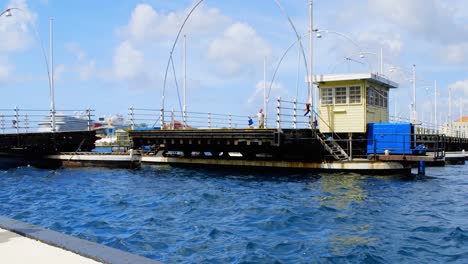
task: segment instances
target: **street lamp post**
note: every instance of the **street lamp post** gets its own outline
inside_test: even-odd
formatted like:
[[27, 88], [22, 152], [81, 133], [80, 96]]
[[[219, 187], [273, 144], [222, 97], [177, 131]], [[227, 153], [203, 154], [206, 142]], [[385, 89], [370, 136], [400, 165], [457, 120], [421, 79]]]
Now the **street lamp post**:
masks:
[[438, 81], [434, 80], [434, 119], [435, 131], [437, 135], [438, 133], [438, 129], [437, 112], [437, 96], [438, 98], [437, 91], [437, 82]]
[[410, 121], [414, 124], [418, 123], [417, 122], [416, 100], [416, 65], [413, 64], [412, 71], [411, 73], [407, 70], [397, 67], [393, 66], [388, 70], [391, 72], [395, 72], [393, 71], [397, 70], [404, 74], [405, 79], [407, 78], [409, 74], [412, 74], [411, 79], [408, 80], [412, 83], [412, 98], [410, 110]]
[[362, 52], [359, 54], [361, 59], [366, 57], [365, 55], [367, 54], [374, 55], [378, 57], [379, 57], [380, 63], [379, 61], [380, 67], [380, 73], [383, 77], [384, 74], [383, 57], [383, 48], [381, 48], [380, 51], [380, 55], [376, 54], [378, 53], [370, 52]]
[[451, 132], [452, 128], [452, 99], [451, 101], [452, 94], [452, 90], [450, 86], [449, 89], [448, 100], [449, 106], [448, 104], [449, 110], [447, 123], [449, 132], [448, 130], [448, 132], [449, 136], [453, 136], [451, 135], [452, 131]]
[[[269, 96], [270, 98], [270, 94], [272, 87], [272, 85], [274, 82], [279, 69], [284, 59], [288, 53], [296, 44], [300, 44], [304, 38], [311, 35], [313, 36], [313, 33], [315, 33], [317, 38], [322, 38], [322, 33], [327, 33], [336, 34], [348, 40], [356, 46], [360, 53], [362, 53], [362, 50], [360, 46], [353, 40], [348, 36], [342, 33], [336, 31], [330, 30], [325, 30], [313, 29], [301, 36], [292, 43], [285, 51], [282, 55], [277, 64], [272, 76], [271, 80], [269, 84], [269, 88], [266, 97], [268, 101]], [[307, 77], [307, 82], [310, 84], [314, 83], [313, 82], [313, 77], [309, 76], [305, 76]], [[312, 108], [316, 113], [316, 109], [311, 106]], [[317, 104], [315, 104], [315, 107], [317, 107]], [[317, 96], [314, 97], [317, 99]], [[309, 95], [311, 94], [310, 92]]]
[[314, 29], [313, 32], [315, 32], [317, 38], [322, 38], [322, 33], [325, 33], [329, 34], [329, 33], [338, 35], [344, 38], [345, 38], [352, 43], [352, 44], [356, 46], [356, 47], [359, 51], [361, 53], [363, 52], [361, 48], [352, 38], [345, 34], [337, 31], [331, 30], [326, 30]]
[[1, 13], [0, 12], [0, 17], [4, 15], [8, 17], [12, 16], [11, 10], [16, 8], [9, 8], [5, 10]]
[[54, 85], [54, 71], [53, 50], [53, 18], [50, 18], [50, 100], [51, 106], [50, 104], [51, 109], [52, 127], [52, 132], [56, 132], [56, 115], [55, 106]]
[[412, 107], [412, 114], [411, 118], [413, 123], [416, 123], [417, 118], [416, 105], [416, 66], [417, 65], [413, 64], [412, 71], [412, 77], [413, 75], [412, 82], [413, 90]]
[[[313, 35], [312, 33], [314, 29], [313, 28], [313, 0], [310, 0], [309, 7], [310, 19], [309, 27], [310, 35], [309, 33], [309, 38], [310, 44], [309, 42], [310, 61], [309, 63], [310, 71], [308, 81], [310, 82], [309, 87], [309, 98], [308, 103], [311, 104], [311, 108], [314, 112], [315, 110], [315, 106], [314, 101], [318, 101], [316, 97], [317, 93], [315, 89], [314, 90], [313, 69]], [[309, 124], [312, 124], [311, 116], [315, 113], [312, 113], [309, 118]]]
[[[49, 65], [44, 47], [42, 40], [34, 24], [30, 23], [38, 41], [41, 46], [41, 50], [43, 55], [47, 73], [50, 93], [51, 107], [50, 112], [51, 110], [52, 124], [52, 129], [51, 127], [52, 132], [56, 132], [55, 121], [55, 103], [54, 96], [53, 77], [54, 79], [53, 72], [53, 42], [52, 44], [53, 36], [52, 32], [53, 28], [53, 20], [51, 17], [50, 26], [51, 33], [50, 38], [50, 46], [51, 66], [49, 70]], [[0, 13], [0, 17], [4, 15], [8, 17], [12, 17], [12, 11], [15, 10], [22, 12], [26, 14], [26, 11], [16, 7], [11, 7]]]

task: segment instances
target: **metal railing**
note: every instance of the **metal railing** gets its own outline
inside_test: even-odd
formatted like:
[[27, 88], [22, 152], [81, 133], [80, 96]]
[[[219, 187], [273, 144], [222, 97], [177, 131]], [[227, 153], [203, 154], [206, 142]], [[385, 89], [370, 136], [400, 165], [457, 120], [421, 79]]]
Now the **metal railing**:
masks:
[[184, 112], [172, 110], [170, 111], [164, 111], [161, 109], [150, 109], [129, 107], [130, 124], [132, 129], [140, 128], [169, 129], [200, 128], [219, 129], [248, 128], [248, 116], [245, 116], [229, 114], [194, 112]]
[[[133, 129], [149, 128], [150, 129], [173, 129], [196, 128], [221, 129], [239, 129], [260, 127], [257, 114], [238, 115], [207, 112], [195, 112], [158, 109], [142, 108], [136, 108], [132, 106], [129, 109], [129, 117], [132, 130]], [[265, 118], [265, 128], [311, 128], [312, 112], [304, 114], [305, 110], [303, 110], [302, 106], [306, 107], [306, 103], [300, 103], [295, 100], [289, 101], [278, 98], [276, 106], [276, 114], [267, 115], [268, 119]], [[251, 119], [252, 124], [249, 124], [249, 119]]]
[[308, 104], [303, 102], [297, 102], [296, 98], [293, 101], [283, 100], [280, 96], [277, 100], [276, 115], [276, 128], [280, 129], [283, 128], [311, 128], [312, 120], [312, 112], [309, 105], [309, 109], [306, 108]]
[[[447, 136], [463, 138], [468, 138], [468, 129], [461, 128], [462, 123], [459, 125], [455, 123], [449, 124], [440, 125], [436, 125], [435, 123], [423, 121], [417, 121], [415, 125], [415, 130], [416, 134], [443, 134]], [[390, 122], [399, 123], [411, 123], [411, 119], [403, 117], [390, 116], [389, 119]]]
[[[32, 133], [43, 132], [49, 132], [53, 131], [52, 118], [52, 114], [50, 110], [32, 109], [24, 109], [16, 107], [13, 109], [0, 109], [0, 133], [5, 134]], [[56, 110], [55, 117], [56, 115], [56, 124], [55, 131], [66, 131], [87, 130], [91, 130], [94, 114], [93, 115], [94, 110], [90, 109], [84, 110]]]

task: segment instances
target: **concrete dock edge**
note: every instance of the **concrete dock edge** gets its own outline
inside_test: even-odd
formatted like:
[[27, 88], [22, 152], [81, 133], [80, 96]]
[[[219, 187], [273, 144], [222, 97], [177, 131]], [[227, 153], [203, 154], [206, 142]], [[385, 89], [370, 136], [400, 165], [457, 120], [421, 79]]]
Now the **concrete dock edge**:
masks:
[[1, 228], [31, 239], [37, 240], [43, 243], [59, 248], [75, 253], [79, 255], [102, 263], [123, 264], [131, 264], [135, 263], [142, 264], [154, 264], [159, 262], [109, 247], [61, 233], [38, 226], [19, 221], [6, 217], [0, 216], [0, 228]]

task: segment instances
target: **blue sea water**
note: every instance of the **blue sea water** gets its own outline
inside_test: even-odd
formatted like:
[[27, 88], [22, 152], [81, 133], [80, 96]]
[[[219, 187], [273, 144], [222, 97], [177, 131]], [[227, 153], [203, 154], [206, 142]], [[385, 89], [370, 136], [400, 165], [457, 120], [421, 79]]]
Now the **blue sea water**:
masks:
[[167, 263], [409, 263], [468, 263], [468, 166], [451, 166], [443, 168], [427, 168], [428, 177], [423, 179], [411, 179], [399, 177], [380, 177], [349, 174], [288, 174], [176, 168], [166, 167], [147, 167], [137, 170], [91, 168], [79, 169], [65, 169], [55, 172], [29, 167], [0, 171], [0, 214], [16, 219], [45, 227]]

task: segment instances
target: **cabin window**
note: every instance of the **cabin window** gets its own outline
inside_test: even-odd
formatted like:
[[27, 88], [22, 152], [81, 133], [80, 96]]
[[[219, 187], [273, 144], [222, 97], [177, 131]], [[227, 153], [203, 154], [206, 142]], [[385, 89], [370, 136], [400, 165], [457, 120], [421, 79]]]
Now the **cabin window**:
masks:
[[388, 91], [382, 91], [377, 89], [373, 87], [367, 87], [366, 96], [367, 101], [367, 105], [375, 106], [385, 108], [389, 107], [388, 106]]
[[386, 108], [388, 107], [388, 91], [383, 91], [384, 98], [383, 99], [383, 107]]
[[322, 105], [329, 105], [333, 104], [333, 88], [322, 88], [321, 91], [321, 101]]
[[375, 105], [381, 107], [383, 106], [383, 95], [381, 91], [377, 89], [375, 91]]
[[361, 87], [359, 86], [353, 86], [349, 87], [349, 103], [352, 104], [357, 104], [361, 103]]
[[335, 104], [346, 104], [347, 102], [347, 91], [346, 87], [336, 87], [335, 90]]
[[375, 105], [375, 95], [374, 88], [372, 87], [367, 87], [367, 92], [366, 97], [368, 106], [369, 105]]

